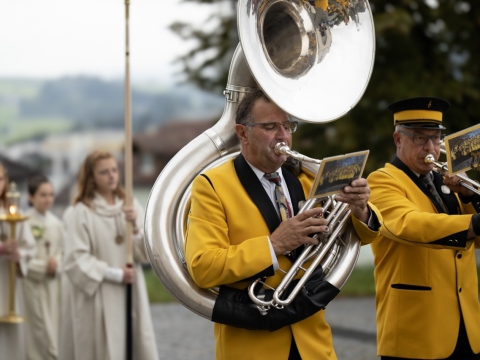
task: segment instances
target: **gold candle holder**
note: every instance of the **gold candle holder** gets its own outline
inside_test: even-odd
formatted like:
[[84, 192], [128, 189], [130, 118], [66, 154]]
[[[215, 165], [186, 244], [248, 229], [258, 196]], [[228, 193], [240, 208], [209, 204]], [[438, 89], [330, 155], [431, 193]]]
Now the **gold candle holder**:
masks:
[[[10, 239], [16, 239], [16, 224], [27, 219], [27, 216], [19, 214], [20, 193], [16, 191], [16, 185], [13, 181], [9, 186], [10, 190], [6, 193], [7, 201], [7, 207], [8, 213], [4, 214], [0, 214], [0, 221], [8, 222], [10, 226]], [[15, 304], [16, 274], [16, 263], [10, 260], [9, 269], [9, 310], [8, 314], [1, 316], [0, 321], [2, 323], [20, 323], [24, 321], [24, 318], [20, 316], [16, 313]]]

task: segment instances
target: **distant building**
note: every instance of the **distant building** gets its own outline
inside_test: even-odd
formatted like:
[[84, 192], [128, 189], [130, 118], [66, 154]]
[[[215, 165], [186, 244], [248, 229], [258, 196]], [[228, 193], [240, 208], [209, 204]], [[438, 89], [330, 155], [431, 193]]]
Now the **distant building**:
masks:
[[167, 123], [153, 132], [149, 132], [138, 134], [133, 137], [133, 183], [140, 186], [152, 186], [163, 168], [175, 155], [180, 150], [191, 141], [215, 124], [216, 120], [210, 119], [197, 121], [174, 120]]
[[[85, 157], [88, 153], [96, 149], [103, 149], [112, 152], [114, 156], [120, 159], [124, 148], [125, 137], [123, 130], [107, 129], [102, 129], [97, 131], [91, 131], [75, 132], [64, 134], [54, 134], [41, 139], [27, 141], [15, 144], [8, 147], [8, 154], [10, 159], [17, 163], [26, 164], [26, 166], [36, 173], [41, 173], [47, 176], [52, 182], [57, 196], [56, 197], [55, 205], [58, 209], [57, 213], [60, 214], [65, 207], [71, 203], [71, 199], [78, 172]], [[25, 175], [25, 182], [30, 175]]]
[[34, 175], [38, 174], [38, 170], [27, 165], [19, 161], [13, 160], [8, 157], [4, 155], [0, 154], [0, 162], [7, 171], [8, 177], [10, 182], [15, 182], [18, 190], [21, 194], [21, 207], [26, 209], [28, 200], [27, 191], [27, 185], [28, 179]]
[[[22, 192], [26, 191], [26, 182], [30, 176], [39, 173], [46, 175], [53, 183], [56, 194], [55, 208], [54, 212], [61, 216], [66, 206], [70, 205], [75, 192], [76, 179], [81, 165], [87, 154], [94, 150], [99, 149], [110, 151], [118, 161], [122, 180], [124, 176], [124, 157], [125, 135], [123, 130], [111, 129], [102, 129], [95, 131], [86, 131], [51, 135], [41, 139], [30, 140], [12, 145], [8, 147], [8, 158], [0, 156], [0, 160], [7, 168], [11, 177], [16, 179]], [[133, 182], [135, 187], [148, 188], [152, 186], [162, 169], [175, 155], [181, 149], [192, 140], [214, 125], [217, 119], [195, 121], [181, 120], [173, 120], [153, 131], [133, 135]]]
[[14, 181], [18, 184], [22, 184], [24, 182], [30, 177], [38, 173], [38, 170], [27, 165], [21, 162], [13, 160], [1, 154], [0, 155], [0, 163], [6, 168], [8, 175], [10, 181]]

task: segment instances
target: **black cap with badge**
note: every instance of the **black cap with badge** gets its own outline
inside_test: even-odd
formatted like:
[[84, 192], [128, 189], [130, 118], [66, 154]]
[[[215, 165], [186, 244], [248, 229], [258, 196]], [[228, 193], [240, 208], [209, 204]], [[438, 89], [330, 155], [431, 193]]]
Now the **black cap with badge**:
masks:
[[434, 97], [414, 97], [416, 98], [411, 98], [400, 100], [389, 105], [388, 109], [394, 113], [394, 125], [401, 125], [408, 128], [444, 129], [446, 129], [442, 123], [444, 113], [448, 110], [450, 106], [449, 102], [443, 99]]

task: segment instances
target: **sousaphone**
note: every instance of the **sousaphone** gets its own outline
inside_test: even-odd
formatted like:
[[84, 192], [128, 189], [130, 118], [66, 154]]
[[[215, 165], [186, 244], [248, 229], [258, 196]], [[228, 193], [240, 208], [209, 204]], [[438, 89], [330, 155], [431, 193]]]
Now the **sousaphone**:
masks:
[[[190, 277], [186, 267], [184, 255], [184, 244], [192, 181], [199, 173], [225, 162], [238, 154], [240, 146], [234, 131], [235, 112], [239, 102], [247, 92], [259, 87], [281, 108], [295, 118], [312, 123], [324, 123], [333, 121], [341, 117], [357, 104], [366, 89], [373, 68], [374, 54], [374, 28], [370, 6], [367, 0], [317, 0], [313, 2], [293, 0], [238, 0], [238, 28], [240, 41], [232, 60], [225, 95], [226, 103], [223, 115], [216, 124], [185, 146], [164, 168], [152, 188], [146, 209], [145, 231], [147, 252], [153, 269], [168, 291], [190, 310], [210, 320], [216, 296], [216, 292], [199, 288]], [[350, 227], [345, 234], [336, 266], [327, 274], [328, 280], [340, 290], [357, 261], [361, 241]]]

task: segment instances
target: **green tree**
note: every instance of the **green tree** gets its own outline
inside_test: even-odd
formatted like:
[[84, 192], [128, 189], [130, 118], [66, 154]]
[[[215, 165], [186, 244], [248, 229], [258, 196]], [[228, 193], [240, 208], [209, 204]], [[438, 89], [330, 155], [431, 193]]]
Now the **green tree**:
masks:
[[227, 82], [230, 62], [238, 42], [236, 15], [236, 1], [230, 0], [184, 0], [184, 2], [196, 2], [203, 6], [209, 6], [213, 9], [211, 15], [205, 20], [203, 24], [197, 26], [181, 21], [173, 22], [169, 28], [184, 40], [194, 42], [193, 47], [183, 55], [179, 56], [176, 60], [182, 64], [182, 72], [185, 76], [185, 81], [196, 84], [204, 89], [220, 93], [222, 92]]
[[444, 119], [449, 133], [455, 132], [478, 123], [478, 116], [480, 109], [480, 94], [478, 85], [480, 54], [480, 3], [474, 0], [466, 1], [445, 0], [441, 1], [415, 1], [403, 0], [389, 1], [380, 0], [371, 2], [376, 34], [376, 53], [373, 73], [366, 92], [356, 107], [344, 117], [326, 126], [305, 125], [297, 136], [301, 139], [309, 139], [299, 143], [302, 151], [318, 157], [330, 156], [334, 154], [367, 149], [371, 150], [366, 170], [366, 174], [382, 165], [393, 157], [395, 150], [392, 140], [393, 126], [393, 116], [387, 109], [388, 104], [399, 99], [417, 96], [438, 96], [449, 100], [452, 106]]
[[[395, 151], [392, 139], [393, 127], [393, 116], [387, 109], [389, 103], [404, 98], [416, 96], [438, 96], [449, 100], [452, 106], [444, 120], [450, 134], [478, 123], [480, 111], [480, 89], [478, 85], [480, 61], [480, 2], [476, 0], [376, 0], [370, 2], [374, 19], [376, 38], [376, 52], [373, 73], [365, 93], [359, 103], [347, 115], [329, 124], [304, 124], [295, 135], [296, 150], [317, 158], [361, 150], [370, 149], [365, 175], [392, 159]], [[197, 37], [201, 33], [200, 47], [184, 56], [185, 61], [200, 50], [206, 51], [208, 44], [222, 47], [216, 50], [216, 61], [222, 64], [228, 63], [236, 43], [230, 44], [236, 19], [225, 20], [233, 14], [216, 14], [227, 24], [225, 28], [216, 28], [213, 34], [205, 32], [184, 32], [184, 36]], [[226, 85], [228, 66], [224, 65], [224, 72], [214, 72], [209, 80], [193, 76], [187, 77], [201, 86], [212, 89]], [[197, 67], [188, 68], [187, 74], [199, 74], [205, 69], [202, 63]], [[219, 53], [226, 57], [223, 61], [218, 58]], [[226, 42], [213, 41], [217, 37]], [[202, 0], [213, 4], [211, 0]], [[210, 37], [213, 42], [206, 42]], [[211, 65], [212, 60], [205, 65]]]

